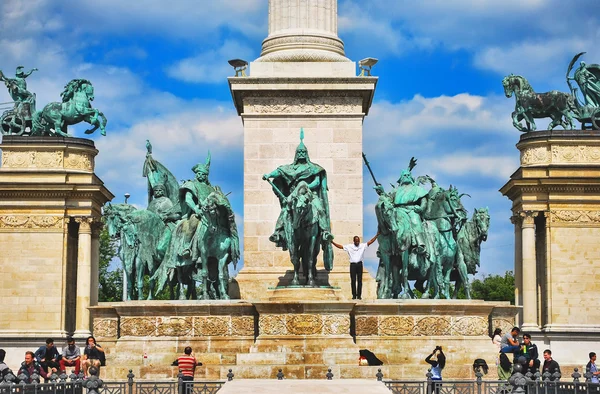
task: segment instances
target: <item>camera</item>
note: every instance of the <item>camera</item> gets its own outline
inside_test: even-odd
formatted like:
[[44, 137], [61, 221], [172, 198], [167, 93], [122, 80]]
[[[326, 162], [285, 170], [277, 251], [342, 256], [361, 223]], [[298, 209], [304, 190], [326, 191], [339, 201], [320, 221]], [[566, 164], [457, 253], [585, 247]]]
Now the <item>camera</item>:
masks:
[[441, 352], [442, 348], [442, 347], [438, 345], [438, 346], [435, 347], [436, 352], [438, 350], [440, 350]]

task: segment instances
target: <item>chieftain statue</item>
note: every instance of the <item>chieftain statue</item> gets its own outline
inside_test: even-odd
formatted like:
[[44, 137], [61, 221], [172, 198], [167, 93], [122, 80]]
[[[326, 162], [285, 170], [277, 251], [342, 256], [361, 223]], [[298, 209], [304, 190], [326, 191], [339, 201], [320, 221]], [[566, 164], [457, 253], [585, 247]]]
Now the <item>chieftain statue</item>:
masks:
[[326, 171], [320, 166], [310, 160], [307, 149], [303, 142], [304, 133], [301, 129], [300, 136], [300, 143], [296, 150], [293, 163], [280, 166], [270, 173], [263, 175], [262, 179], [268, 181], [279, 200], [281, 211], [276, 224], [274, 232], [269, 239], [284, 250], [289, 250], [290, 258], [294, 268], [294, 274], [291, 285], [300, 285], [299, 274], [300, 266], [305, 276], [306, 285], [315, 286], [317, 256], [320, 248], [322, 250], [325, 269], [330, 271], [333, 267], [333, 253], [331, 243], [333, 237], [331, 233], [329, 209], [327, 179]]
[[[489, 224], [489, 215], [486, 209], [477, 209], [471, 221], [467, 221], [467, 213], [461, 201], [462, 194], [454, 187], [447, 189], [442, 188], [428, 175], [413, 178], [412, 171], [416, 165], [416, 161], [413, 157], [391, 191], [386, 193], [382, 185], [376, 181], [365, 155], [362, 155], [375, 183], [375, 190], [379, 196], [375, 211], [378, 223], [379, 247], [377, 254], [381, 261], [377, 272], [378, 298], [416, 298], [408, 282], [414, 280], [416, 289], [422, 293], [422, 297], [450, 298], [450, 284], [452, 276], [456, 279], [454, 298], [458, 296], [458, 288], [464, 285], [466, 297], [470, 299], [470, 290], [467, 274], [475, 274], [479, 264], [480, 244], [487, 239]], [[429, 191], [421, 186], [430, 183]]]
[[229, 263], [236, 264], [240, 257], [238, 233], [234, 214], [227, 197], [218, 186], [212, 186], [208, 179], [211, 158], [209, 153], [206, 162], [197, 164], [192, 169], [196, 177], [179, 185], [173, 174], [163, 165], [152, 157], [152, 145], [147, 141], [147, 152], [142, 174], [148, 179], [148, 208], [138, 210], [128, 204], [108, 204], [105, 208], [105, 216], [110, 236], [120, 239], [120, 255], [127, 275], [132, 278], [128, 283], [128, 298], [133, 299], [143, 297], [142, 289], [145, 275], [149, 276], [150, 287], [148, 297], [150, 299], [169, 284], [172, 299], [197, 299], [196, 282], [200, 285], [202, 299], [228, 299]]
[[[511, 74], [505, 77], [502, 81], [506, 97], [511, 97], [515, 94], [515, 108], [512, 117], [514, 127], [523, 132], [535, 131], [536, 127], [534, 119], [550, 117], [552, 121], [547, 128], [551, 130], [558, 125], [566, 129], [573, 129], [573, 119], [579, 120], [583, 129], [591, 128], [600, 130], [600, 64], [587, 64], [582, 61], [571, 77], [571, 72], [576, 62], [586, 52], [582, 52], [574, 56], [567, 68], [566, 79], [571, 93], [562, 92], [555, 90], [545, 93], [535, 93], [528, 81], [522, 76]], [[579, 88], [575, 88], [570, 81], [575, 81]], [[524, 126], [521, 121], [525, 122]]]
[[106, 135], [105, 127], [107, 120], [102, 112], [92, 107], [91, 103], [94, 99], [94, 90], [90, 81], [83, 79], [75, 79], [69, 82], [61, 94], [61, 102], [48, 103], [41, 111], [36, 111], [36, 95], [28, 91], [26, 80], [36, 70], [36, 67], [25, 73], [23, 65], [16, 68], [15, 78], [7, 78], [0, 70], [0, 81], [4, 82], [14, 103], [13, 108], [6, 111], [0, 116], [0, 132], [4, 135], [49, 135], [68, 136], [67, 127], [81, 122], [90, 123], [94, 127], [84, 132], [89, 135], [99, 128], [102, 135]]

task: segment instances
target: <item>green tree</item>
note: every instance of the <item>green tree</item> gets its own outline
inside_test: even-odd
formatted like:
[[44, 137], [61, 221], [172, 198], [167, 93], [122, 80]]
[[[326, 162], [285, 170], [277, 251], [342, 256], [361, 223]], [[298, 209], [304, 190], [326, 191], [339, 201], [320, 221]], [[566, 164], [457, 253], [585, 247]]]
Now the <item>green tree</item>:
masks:
[[119, 268], [111, 270], [110, 267], [112, 261], [117, 255], [117, 248], [116, 241], [111, 239], [105, 226], [105, 228], [101, 231], [99, 241], [100, 245], [99, 249], [99, 287], [98, 300], [101, 302], [114, 302], [122, 300], [123, 271]]
[[506, 271], [504, 276], [498, 275], [490, 275], [486, 276], [482, 279], [474, 279], [471, 284], [471, 295], [473, 299], [481, 299], [487, 301], [510, 301], [514, 306], [515, 300], [515, 279], [512, 271]]

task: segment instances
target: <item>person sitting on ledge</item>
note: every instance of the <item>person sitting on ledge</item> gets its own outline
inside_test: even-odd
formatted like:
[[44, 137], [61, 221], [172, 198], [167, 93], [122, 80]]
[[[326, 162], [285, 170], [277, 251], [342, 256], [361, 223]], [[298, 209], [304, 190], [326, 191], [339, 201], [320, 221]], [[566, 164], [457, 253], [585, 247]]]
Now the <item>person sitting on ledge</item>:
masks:
[[59, 362], [61, 372], [66, 373], [66, 367], [69, 366], [74, 367], [74, 373], [78, 375], [80, 371], [80, 361], [81, 357], [80, 348], [76, 345], [74, 339], [71, 337], [67, 337], [67, 346], [63, 348], [62, 356]]
[[520, 327], [513, 327], [511, 331], [503, 336], [501, 342], [501, 346], [500, 353], [514, 353], [516, 358], [516, 355], [522, 348], [519, 343], [517, 338], [520, 332]]
[[59, 350], [54, 346], [53, 338], [48, 338], [46, 341], [46, 345], [40, 347], [34, 354], [37, 361], [46, 372], [47, 370], [50, 374], [58, 372], [59, 367], [58, 359], [60, 358]]
[[95, 366], [98, 370], [98, 377], [100, 374], [100, 367], [105, 356], [104, 353], [104, 349], [98, 344], [93, 336], [89, 336], [86, 341], [86, 347], [84, 351], [83, 360], [81, 364], [85, 376], [88, 376], [88, 371], [91, 366]]

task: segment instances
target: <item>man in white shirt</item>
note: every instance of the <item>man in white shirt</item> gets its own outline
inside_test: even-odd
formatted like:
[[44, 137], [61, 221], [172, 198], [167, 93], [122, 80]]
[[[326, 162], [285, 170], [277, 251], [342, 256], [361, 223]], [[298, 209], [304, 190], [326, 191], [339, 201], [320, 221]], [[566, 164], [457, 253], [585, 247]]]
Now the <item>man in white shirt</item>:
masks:
[[353, 295], [352, 299], [361, 299], [362, 287], [363, 259], [366, 248], [372, 244], [377, 239], [378, 233], [373, 238], [366, 243], [360, 243], [360, 236], [354, 236], [353, 243], [349, 244], [343, 246], [333, 241], [332, 244], [336, 247], [344, 250], [348, 253], [350, 261], [350, 271], [352, 295]]

